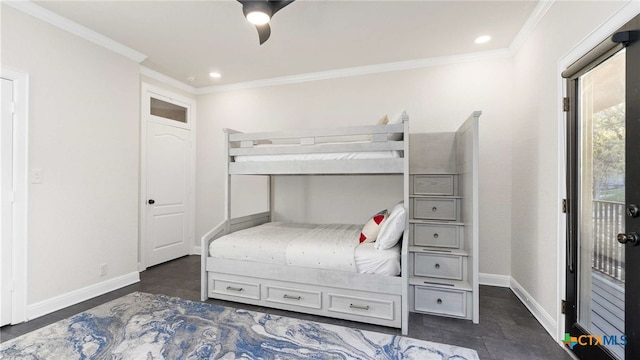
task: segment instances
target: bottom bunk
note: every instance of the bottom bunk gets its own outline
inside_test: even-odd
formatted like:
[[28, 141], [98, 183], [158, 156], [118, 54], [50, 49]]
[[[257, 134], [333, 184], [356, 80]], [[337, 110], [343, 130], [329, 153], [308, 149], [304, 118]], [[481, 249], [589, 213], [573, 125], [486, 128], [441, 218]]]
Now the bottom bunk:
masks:
[[[403, 298], [406, 287], [400, 274], [400, 243], [380, 251], [375, 249], [373, 243], [359, 244], [358, 235], [362, 226], [336, 225], [318, 227], [302, 224], [271, 223], [268, 212], [224, 222], [202, 238], [202, 299], [212, 298], [368, 323], [399, 328], [403, 327]], [[304, 240], [292, 241], [282, 234], [283, 230], [294, 238]], [[355, 241], [340, 241], [341, 237], [352, 239], [355, 235]]]

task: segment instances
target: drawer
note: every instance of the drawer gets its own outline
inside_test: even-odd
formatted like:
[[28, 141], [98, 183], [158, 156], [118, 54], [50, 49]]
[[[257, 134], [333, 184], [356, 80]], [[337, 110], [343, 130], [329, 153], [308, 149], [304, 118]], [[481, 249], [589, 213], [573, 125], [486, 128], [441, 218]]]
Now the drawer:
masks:
[[256, 283], [233, 281], [215, 278], [210, 275], [209, 278], [209, 292], [213, 293], [229, 295], [246, 298], [255, 299], [260, 299], [260, 286]]
[[416, 286], [414, 292], [415, 299], [414, 297], [415, 310], [419, 311], [442, 314], [460, 317], [466, 317], [467, 313], [467, 308], [466, 304], [467, 294], [465, 291], [451, 290]]
[[412, 210], [413, 218], [419, 219], [438, 220], [457, 220], [458, 206], [458, 199], [436, 198], [412, 198]]
[[454, 195], [454, 175], [413, 175], [411, 188], [412, 194], [417, 195]]
[[412, 224], [413, 232], [413, 244], [417, 246], [428, 246], [450, 248], [460, 248], [460, 227], [455, 225], [448, 225], [422, 224], [416, 223]]
[[269, 302], [288, 304], [305, 307], [319, 309], [321, 308], [321, 292], [288, 288], [265, 285], [265, 300]]
[[418, 276], [424, 276], [442, 278], [446, 279], [461, 280], [463, 279], [463, 257], [456, 255], [428, 254], [430, 253], [414, 253], [414, 274]]
[[377, 318], [387, 320], [394, 320], [394, 310], [395, 306], [394, 301], [390, 300], [373, 299], [355, 296], [350, 296], [328, 293], [328, 311], [337, 312], [372, 318]]

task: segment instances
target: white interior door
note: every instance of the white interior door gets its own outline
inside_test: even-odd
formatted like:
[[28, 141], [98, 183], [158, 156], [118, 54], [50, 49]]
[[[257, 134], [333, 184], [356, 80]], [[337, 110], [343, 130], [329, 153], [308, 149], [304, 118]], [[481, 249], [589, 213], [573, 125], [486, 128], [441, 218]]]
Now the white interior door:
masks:
[[193, 233], [194, 204], [193, 197], [193, 164], [192, 111], [193, 105], [147, 91], [142, 105], [146, 114], [143, 120], [146, 131], [143, 147], [143, 185], [142, 190], [145, 214], [145, 220], [143, 226], [143, 242], [147, 267], [171, 260], [189, 254], [194, 244]]
[[13, 81], [2, 78], [1, 88], [0, 92], [2, 97], [0, 135], [0, 161], [1, 165], [0, 182], [0, 244], [0, 286], [1, 290], [0, 303], [0, 326], [10, 324], [12, 320], [12, 270], [13, 212], [13, 103]]

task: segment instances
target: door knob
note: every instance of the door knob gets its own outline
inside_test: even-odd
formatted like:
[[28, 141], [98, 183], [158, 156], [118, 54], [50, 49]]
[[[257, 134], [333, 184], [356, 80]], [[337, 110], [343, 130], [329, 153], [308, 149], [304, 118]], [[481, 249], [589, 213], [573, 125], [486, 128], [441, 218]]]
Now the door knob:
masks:
[[151, 199], [149, 199], [148, 202], [148, 204], [152, 204], [151, 205], [155, 203], [155, 200]]
[[638, 245], [640, 242], [640, 235], [637, 235], [639, 234], [635, 232], [631, 232], [627, 234], [623, 233], [619, 233], [617, 236], [617, 240], [622, 244], [626, 244], [628, 243], [634, 246]]

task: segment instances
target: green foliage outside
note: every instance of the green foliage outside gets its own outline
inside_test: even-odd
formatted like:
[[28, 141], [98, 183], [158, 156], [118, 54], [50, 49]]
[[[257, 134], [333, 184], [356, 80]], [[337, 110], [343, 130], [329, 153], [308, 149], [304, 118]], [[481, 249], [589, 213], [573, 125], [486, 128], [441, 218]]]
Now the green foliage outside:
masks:
[[593, 195], [595, 200], [618, 201], [624, 201], [625, 143], [625, 130], [624, 103], [603, 110], [593, 115]]

